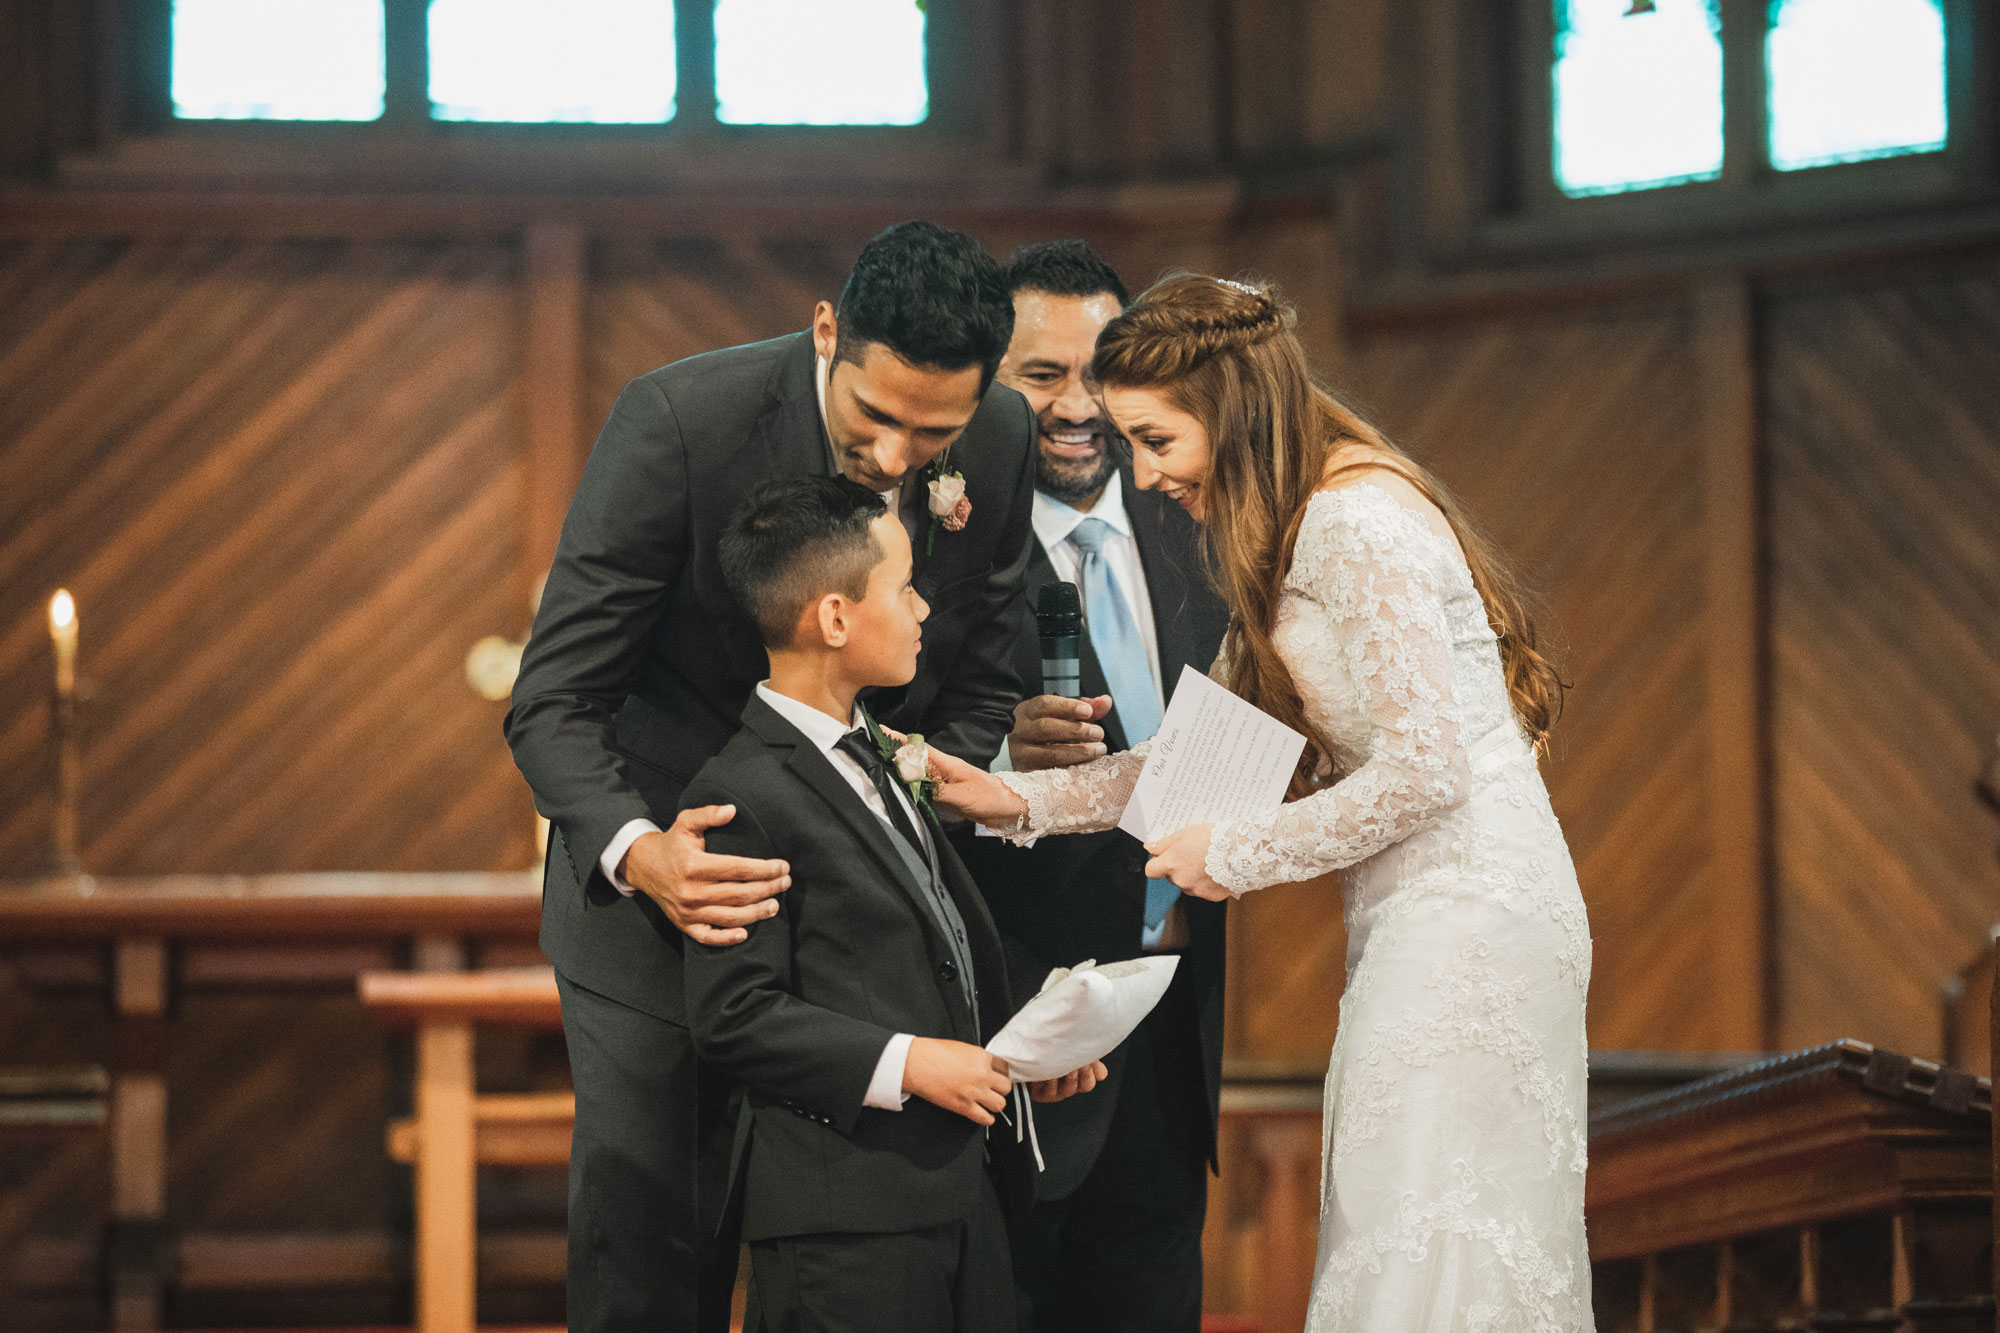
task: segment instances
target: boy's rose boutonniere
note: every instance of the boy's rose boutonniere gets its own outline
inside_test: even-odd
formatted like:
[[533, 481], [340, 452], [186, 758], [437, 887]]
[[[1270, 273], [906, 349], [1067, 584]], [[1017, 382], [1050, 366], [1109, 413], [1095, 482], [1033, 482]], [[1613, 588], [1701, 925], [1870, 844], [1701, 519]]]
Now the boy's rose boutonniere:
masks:
[[951, 532], [961, 531], [969, 520], [971, 505], [965, 494], [965, 478], [950, 466], [950, 450], [946, 449], [930, 464], [927, 473], [929, 480], [927, 505], [932, 521], [926, 544], [926, 555], [931, 552], [939, 528]]
[[906, 786], [916, 807], [936, 823], [937, 816], [932, 804], [932, 797], [938, 784], [930, 775], [928, 746], [922, 733], [901, 734], [878, 725], [871, 716], [864, 713], [872, 742], [884, 762]]

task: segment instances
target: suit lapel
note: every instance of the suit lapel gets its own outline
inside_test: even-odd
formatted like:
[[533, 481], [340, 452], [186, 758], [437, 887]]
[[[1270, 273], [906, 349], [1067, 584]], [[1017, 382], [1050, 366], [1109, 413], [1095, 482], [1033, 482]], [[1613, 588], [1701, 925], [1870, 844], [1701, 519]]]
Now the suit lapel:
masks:
[[755, 694], [744, 712], [744, 723], [775, 749], [789, 750], [784, 766], [823, 799], [836, 817], [868, 850], [904, 894], [927, 930], [935, 932], [933, 913], [921, 896], [923, 891], [903, 857], [889, 840], [895, 836], [835, 769], [830, 759]]
[[818, 405], [815, 350], [810, 331], [790, 335], [796, 343], [787, 350], [776, 374], [772, 378], [758, 428], [766, 457], [773, 461], [772, 476], [800, 474], [829, 475], [835, 470]]

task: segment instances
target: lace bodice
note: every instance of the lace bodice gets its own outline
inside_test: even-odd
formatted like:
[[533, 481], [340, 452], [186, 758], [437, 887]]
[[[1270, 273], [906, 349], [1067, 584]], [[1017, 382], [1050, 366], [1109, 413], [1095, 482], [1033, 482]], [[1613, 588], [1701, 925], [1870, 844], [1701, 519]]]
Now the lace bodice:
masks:
[[[1306, 712], [1336, 748], [1321, 768], [1330, 785], [1266, 814], [1226, 822], [1214, 828], [1207, 868], [1216, 882], [1236, 892], [1305, 879], [1362, 862], [1434, 825], [1465, 803], [1473, 783], [1468, 747], [1513, 722], [1494, 632], [1457, 546], [1382, 488], [1364, 482], [1314, 495], [1299, 533], [1273, 636], [1299, 686]], [[1002, 776], [1030, 805], [1023, 837], [1113, 827], [1150, 750], [1145, 746], [1065, 770]]]

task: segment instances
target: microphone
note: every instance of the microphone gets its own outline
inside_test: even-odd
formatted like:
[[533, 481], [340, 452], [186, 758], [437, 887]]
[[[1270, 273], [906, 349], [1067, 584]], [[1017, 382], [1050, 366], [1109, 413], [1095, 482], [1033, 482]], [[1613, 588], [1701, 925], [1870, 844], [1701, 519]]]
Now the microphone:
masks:
[[1084, 627], [1079, 590], [1072, 582], [1050, 582], [1037, 589], [1036, 616], [1042, 659], [1042, 693], [1072, 698], [1081, 697], [1080, 648]]

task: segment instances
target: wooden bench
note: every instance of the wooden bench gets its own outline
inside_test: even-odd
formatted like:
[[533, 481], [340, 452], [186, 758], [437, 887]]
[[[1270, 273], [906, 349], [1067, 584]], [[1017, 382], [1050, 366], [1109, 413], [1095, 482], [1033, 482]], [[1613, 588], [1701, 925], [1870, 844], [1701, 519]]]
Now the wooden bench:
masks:
[[482, 1024], [550, 1029], [560, 1027], [560, 1007], [553, 971], [547, 967], [458, 973], [370, 972], [358, 978], [360, 999], [383, 1026], [413, 1028], [416, 1040], [414, 1117], [388, 1126], [389, 1155], [415, 1167], [417, 1329], [422, 1333], [471, 1333], [475, 1326], [476, 1169], [479, 1164], [558, 1165], [568, 1162], [575, 1103], [572, 1093], [478, 1095], [474, 1084], [473, 1030]]

